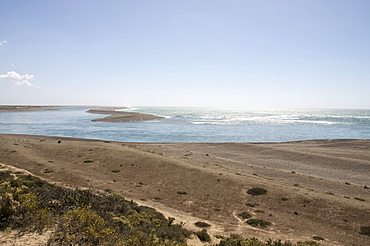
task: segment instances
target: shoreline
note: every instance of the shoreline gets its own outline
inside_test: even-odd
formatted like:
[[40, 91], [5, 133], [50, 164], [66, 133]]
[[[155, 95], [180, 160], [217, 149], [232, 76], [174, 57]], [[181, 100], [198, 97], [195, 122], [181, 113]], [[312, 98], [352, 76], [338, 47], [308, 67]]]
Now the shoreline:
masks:
[[[118, 109], [127, 109], [127, 107], [99, 107], [93, 108], [86, 106], [69, 106], [67, 107], [81, 108], [79, 107], [85, 108], [92, 108], [87, 111], [87, 113], [109, 115], [102, 118], [93, 119], [92, 122], [121, 122], [140, 121], [155, 120], [159, 119], [163, 119], [166, 117], [157, 116], [149, 114], [138, 113], [134, 112], [130, 112], [116, 111]], [[19, 105], [0, 105], [0, 112], [14, 112], [35, 111], [58, 110], [60, 108], [66, 106], [41, 106]]]
[[40, 111], [55, 110], [59, 110], [59, 106], [39, 106], [21, 105], [0, 105], [0, 112], [14, 112], [33, 111]]
[[[348, 177], [361, 175], [367, 179], [370, 173], [370, 158], [368, 154], [370, 140], [336, 140], [302, 141], [289, 143], [136, 143], [43, 136], [0, 134], [0, 163], [26, 170], [39, 177], [63, 185], [85, 187], [119, 193], [144, 205], [153, 207], [164, 214], [186, 224], [191, 229], [200, 230], [193, 225], [197, 221], [205, 221], [212, 225], [208, 230], [215, 240], [216, 235], [238, 234], [248, 237], [256, 237], [263, 240], [274, 239], [289, 240], [294, 242], [310, 240], [314, 236], [319, 236], [325, 239], [322, 245], [336, 245], [367, 244], [368, 236], [358, 234], [359, 226], [367, 226], [370, 219], [370, 190], [351, 181], [347, 184], [334, 176], [349, 173]], [[237, 214], [244, 211], [252, 213], [254, 218], [264, 219], [272, 222], [273, 226], [263, 229], [249, 226], [237, 217]], [[269, 190], [265, 196], [251, 196], [247, 194], [247, 189], [259, 187]], [[326, 176], [319, 178], [312, 174], [316, 169]], [[256, 207], [246, 206], [253, 203]], [[355, 169], [357, 174], [350, 173]]]

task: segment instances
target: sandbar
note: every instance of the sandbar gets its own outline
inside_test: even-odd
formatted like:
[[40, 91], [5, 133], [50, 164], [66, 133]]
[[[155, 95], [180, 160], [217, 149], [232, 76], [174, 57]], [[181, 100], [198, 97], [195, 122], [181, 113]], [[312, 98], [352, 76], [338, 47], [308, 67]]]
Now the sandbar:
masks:
[[85, 111], [89, 113], [100, 114], [110, 115], [103, 118], [94, 119], [91, 121], [102, 122], [120, 122], [139, 121], [154, 120], [159, 119], [163, 119], [164, 117], [147, 114], [133, 112], [121, 111], [117, 111], [117, 109], [122, 109], [122, 107], [120, 108], [111, 108], [105, 107], [107, 108], [103, 108], [91, 109], [87, 111]]

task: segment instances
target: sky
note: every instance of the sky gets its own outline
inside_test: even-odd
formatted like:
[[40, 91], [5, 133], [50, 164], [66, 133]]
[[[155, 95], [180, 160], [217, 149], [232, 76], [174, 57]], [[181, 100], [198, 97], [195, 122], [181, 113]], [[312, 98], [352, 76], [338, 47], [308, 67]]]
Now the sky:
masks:
[[216, 107], [271, 108], [335, 108], [370, 109], [370, 0], [177, 0], [110, 0], [106, 1], [84, 0], [0, 0], [0, 104], [15, 105], [91, 105], [114, 106], [156, 106]]

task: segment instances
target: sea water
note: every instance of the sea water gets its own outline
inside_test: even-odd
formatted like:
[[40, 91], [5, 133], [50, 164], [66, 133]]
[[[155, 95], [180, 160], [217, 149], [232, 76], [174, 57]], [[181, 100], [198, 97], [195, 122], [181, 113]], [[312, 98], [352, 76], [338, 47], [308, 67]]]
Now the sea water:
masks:
[[279, 142], [318, 139], [370, 139], [370, 110], [361, 110], [285, 109], [247, 109], [225, 108], [191, 108], [169, 107], [133, 107], [125, 110], [142, 113], [152, 114], [165, 117], [164, 119], [148, 121], [132, 122], [91, 122], [92, 119], [104, 117], [104, 115], [86, 113], [87, 108], [59, 108], [61, 110], [16, 112], [0, 112], [0, 133], [17, 134], [43, 135], [130, 142], [258, 142]]

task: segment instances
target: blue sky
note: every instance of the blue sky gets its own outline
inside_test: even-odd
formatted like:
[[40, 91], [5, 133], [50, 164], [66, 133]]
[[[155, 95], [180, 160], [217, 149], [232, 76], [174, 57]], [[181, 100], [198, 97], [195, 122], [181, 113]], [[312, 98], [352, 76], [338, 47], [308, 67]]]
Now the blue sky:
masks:
[[0, 104], [76, 105], [145, 106], [191, 106], [265, 108], [370, 108], [370, 0], [245, 0], [241, 1], [197, 0], [152, 0], [96, 1], [0, 0]]

